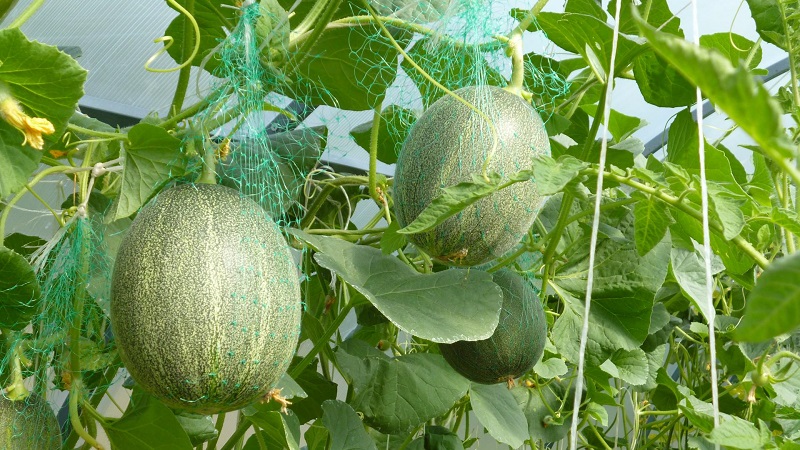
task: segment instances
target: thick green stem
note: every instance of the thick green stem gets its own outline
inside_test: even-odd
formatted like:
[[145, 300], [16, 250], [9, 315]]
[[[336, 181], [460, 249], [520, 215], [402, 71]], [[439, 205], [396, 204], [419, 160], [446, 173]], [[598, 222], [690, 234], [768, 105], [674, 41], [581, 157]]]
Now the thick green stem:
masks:
[[94, 130], [83, 127], [71, 123], [67, 125], [67, 129], [70, 131], [100, 138], [104, 138], [116, 140], [123, 140], [127, 139], [127, 134], [119, 132], [109, 132]]
[[294, 71], [305, 59], [309, 57], [312, 49], [316, 45], [317, 41], [333, 18], [340, 5], [343, 0], [325, 0], [319, 3], [326, 3], [324, 11], [319, 16], [311, 33], [303, 43], [301, 47], [294, 54], [288, 62], [287, 66], [290, 71]]
[[[194, 40], [199, 38], [199, 36], [195, 36], [193, 30], [188, 29], [189, 22], [184, 20], [184, 29], [181, 31], [184, 38], [182, 49], [182, 54], [187, 56], [187, 64], [182, 67], [179, 73], [179, 77], [169, 111], [169, 117], [173, 117], [180, 112], [184, 102], [191, 75], [191, 71], [192, 65], [188, 58], [194, 54], [193, 50], [194, 46]], [[185, 0], [184, 7], [190, 15], [194, 15], [195, 11], [195, 0]]]
[[180, 121], [193, 116], [211, 105], [210, 99], [207, 97], [198, 102], [177, 114], [174, 115], [159, 124], [158, 126], [165, 129], [170, 129], [177, 125]]
[[99, 442], [84, 429], [80, 419], [78, 408], [78, 402], [82, 395], [82, 383], [80, 379], [72, 380], [72, 386], [70, 390], [69, 405], [69, 414], [70, 422], [74, 431], [87, 443], [99, 450], [103, 450], [104, 448]]
[[8, 29], [14, 28], [18, 28], [24, 24], [37, 10], [44, 4], [44, 0], [34, 0], [12, 23], [8, 25]]
[[[216, 184], [216, 158], [214, 146], [207, 142], [204, 147], [202, 170], [201, 174], [196, 181], [196, 183], [211, 184]], [[196, 144], [194, 139], [190, 139], [187, 143], [188, 151], [191, 152]]]
[[377, 191], [377, 156], [379, 132], [381, 121], [382, 100], [376, 106], [374, 111], [373, 122], [370, 135], [370, 148], [369, 153], [370, 157], [369, 164], [369, 189], [370, 195], [374, 201], [380, 205], [383, 203], [380, 199], [380, 195]]

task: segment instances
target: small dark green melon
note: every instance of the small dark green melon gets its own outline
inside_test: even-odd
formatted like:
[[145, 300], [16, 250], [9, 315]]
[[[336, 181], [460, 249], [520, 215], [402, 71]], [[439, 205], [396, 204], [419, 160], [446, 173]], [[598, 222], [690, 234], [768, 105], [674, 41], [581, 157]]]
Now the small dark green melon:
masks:
[[163, 191], [139, 213], [120, 245], [112, 277], [111, 322], [122, 361], [137, 384], [170, 407], [203, 414], [211, 414], [242, 408], [267, 392], [286, 370], [294, 352], [300, 332], [301, 298], [296, 266], [280, 230], [257, 203], [224, 186], [197, 184], [179, 186]]
[[59, 426], [54, 413], [49, 404], [40, 397], [34, 394], [23, 400], [12, 401], [0, 394], [0, 450], [57, 450], [61, 448], [61, 443]]
[[490, 384], [512, 381], [531, 369], [542, 358], [547, 336], [547, 323], [542, 305], [530, 285], [519, 275], [507, 269], [493, 273], [493, 280], [503, 291], [503, 302], [498, 325], [493, 334], [487, 339], [476, 341], [460, 341], [450, 344], [439, 344], [440, 350], [445, 359], [454, 369], [467, 378], [478, 383]]
[[[472, 180], [474, 174], [480, 175], [494, 141], [490, 126], [483, 117], [450, 95], [445, 95], [428, 108], [412, 127], [399, 155], [395, 173], [394, 190], [395, 210], [398, 222], [403, 228], [414, 221], [433, 199], [439, 196], [443, 188]], [[515, 184], [481, 200], [429, 231], [408, 236], [410, 241], [437, 260], [451, 265], [472, 266], [487, 262], [503, 255], [521, 240], [531, 226], [544, 200], [532, 180]], [[550, 155], [550, 144], [542, 121], [538, 113], [520, 97], [495, 86], [474, 86], [460, 89], [454, 92], [482, 111], [493, 121], [498, 137], [498, 144], [488, 166], [488, 171], [498, 173], [505, 179], [520, 170], [529, 168], [535, 155]]]

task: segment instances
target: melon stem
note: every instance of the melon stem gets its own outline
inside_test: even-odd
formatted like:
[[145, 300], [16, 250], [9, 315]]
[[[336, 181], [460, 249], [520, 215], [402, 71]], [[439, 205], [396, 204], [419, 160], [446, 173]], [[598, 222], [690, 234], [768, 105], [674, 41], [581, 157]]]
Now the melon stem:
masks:
[[[215, 150], [212, 145], [205, 145], [204, 150], [202, 168], [201, 174], [196, 181], [196, 183], [211, 184], [216, 184], [216, 161]], [[195, 140], [191, 139], [186, 144], [190, 154], [194, 150], [195, 144]]]
[[377, 190], [377, 156], [379, 132], [381, 121], [381, 117], [382, 101], [379, 101], [374, 110], [373, 121], [370, 134], [370, 146], [369, 153], [370, 157], [369, 164], [369, 189], [370, 195], [374, 201], [380, 205], [383, 204]]

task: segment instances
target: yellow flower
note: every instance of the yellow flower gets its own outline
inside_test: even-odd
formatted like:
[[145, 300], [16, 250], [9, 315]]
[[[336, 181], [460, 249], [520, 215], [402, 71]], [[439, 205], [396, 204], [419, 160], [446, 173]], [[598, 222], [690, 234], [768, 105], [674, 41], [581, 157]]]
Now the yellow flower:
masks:
[[22, 109], [18, 101], [8, 94], [7, 96], [0, 96], [0, 117], [23, 133], [24, 137], [23, 145], [28, 144], [32, 147], [41, 150], [44, 145], [43, 134], [49, 135], [55, 132], [54, 126], [49, 120], [42, 118], [28, 116]]

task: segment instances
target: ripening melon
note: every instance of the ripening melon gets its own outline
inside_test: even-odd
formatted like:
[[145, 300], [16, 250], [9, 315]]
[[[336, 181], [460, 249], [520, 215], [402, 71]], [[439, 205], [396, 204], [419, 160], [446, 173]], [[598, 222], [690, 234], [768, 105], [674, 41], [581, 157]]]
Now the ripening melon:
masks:
[[493, 273], [493, 281], [502, 289], [503, 299], [498, 326], [489, 338], [477, 341], [460, 341], [450, 344], [439, 344], [440, 350], [446, 361], [457, 371], [470, 380], [481, 383], [490, 384], [501, 382], [508, 382], [520, 376], [529, 370], [539, 361], [543, 354], [547, 336], [547, 324], [543, 308], [536, 294], [526, 280], [511, 270], [506, 269]]
[[204, 414], [239, 409], [267, 393], [285, 371], [293, 355], [300, 331], [301, 299], [296, 267], [285, 241], [278, 228], [259, 205], [232, 189], [217, 185], [198, 184], [179, 186], [163, 191], [139, 213], [120, 245], [112, 276], [111, 323], [122, 360], [136, 383], [171, 407]]
[[34, 394], [23, 400], [12, 401], [0, 394], [0, 450], [57, 450], [61, 448], [61, 443], [59, 426], [54, 413], [49, 404], [42, 398]]
[[[412, 127], [398, 156], [394, 184], [395, 211], [399, 224], [404, 227], [413, 222], [432, 200], [440, 195], [443, 188], [471, 180], [474, 174], [480, 175], [494, 142], [493, 134], [487, 121], [479, 114], [450, 95], [445, 95], [428, 108]], [[501, 256], [519, 242], [531, 226], [544, 200], [532, 180], [512, 185], [481, 200], [427, 232], [410, 235], [408, 240], [437, 260], [451, 265], [470, 266], [481, 264]], [[493, 85], [461, 88], [454, 92], [491, 118], [496, 130], [498, 141], [487, 171], [498, 173], [505, 179], [522, 169], [530, 169], [534, 155], [550, 155], [550, 144], [542, 121], [538, 113], [520, 97]]]

